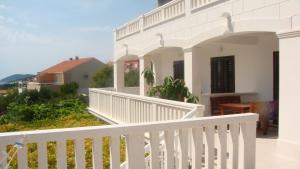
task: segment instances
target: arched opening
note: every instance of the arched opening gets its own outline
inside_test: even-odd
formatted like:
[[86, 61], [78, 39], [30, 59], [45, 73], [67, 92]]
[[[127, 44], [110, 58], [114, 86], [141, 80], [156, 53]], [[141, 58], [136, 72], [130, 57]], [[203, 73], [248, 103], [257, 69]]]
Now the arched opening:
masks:
[[272, 125], [276, 126], [278, 124], [278, 120], [279, 82], [279, 41], [275, 33], [271, 32], [243, 32], [245, 33], [229, 34], [214, 38], [198, 44], [193, 47], [193, 56], [197, 66], [193, 71], [196, 71], [194, 79], [201, 79], [194, 82], [193, 86], [200, 89], [201, 102], [206, 105], [207, 115], [218, 115], [221, 113], [220, 108], [220, 104], [225, 103], [242, 103], [246, 104], [255, 102], [272, 103], [274, 110], [270, 110], [268, 116], [271, 118], [265, 119], [266, 130], [268, 130], [269, 121], [272, 120]]
[[182, 48], [176, 47], [166, 47], [164, 48], [160, 48], [152, 51], [144, 55], [145, 63], [147, 63], [148, 64], [144, 67], [151, 67], [153, 70], [155, 77], [155, 83], [157, 84], [161, 84], [166, 76], [171, 76], [175, 78], [184, 79], [184, 61], [183, 52]]

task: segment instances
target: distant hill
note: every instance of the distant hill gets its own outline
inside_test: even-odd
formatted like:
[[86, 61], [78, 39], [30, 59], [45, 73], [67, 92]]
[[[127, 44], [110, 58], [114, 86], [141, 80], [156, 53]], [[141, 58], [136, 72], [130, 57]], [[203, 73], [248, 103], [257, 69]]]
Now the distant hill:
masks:
[[0, 81], [0, 85], [4, 85], [13, 83], [19, 81], [26, 80], [33, 77], [35, 75], [27, 74], [16, 74], [9, 76], [1, 80]]

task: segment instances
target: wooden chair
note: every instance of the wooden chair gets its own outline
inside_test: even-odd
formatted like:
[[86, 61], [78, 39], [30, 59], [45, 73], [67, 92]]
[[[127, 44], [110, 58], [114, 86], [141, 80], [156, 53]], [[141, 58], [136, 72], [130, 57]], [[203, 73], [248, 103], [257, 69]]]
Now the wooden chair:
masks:
[[217, 115], [221, 115], [220, 109], [219, 105], [221, 104], [230, 103], [241, 103], [241, 99], [240, 96], [221, 96], [219, 97], [212, 97], [210, 98], [211, 110], [211, 115], [213, 116]]

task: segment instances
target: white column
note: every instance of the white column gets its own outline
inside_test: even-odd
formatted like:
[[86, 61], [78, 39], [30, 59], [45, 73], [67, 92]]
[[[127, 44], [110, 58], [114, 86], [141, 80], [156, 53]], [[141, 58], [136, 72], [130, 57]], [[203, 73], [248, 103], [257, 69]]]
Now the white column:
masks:
[[[300, 42], [300, 30], [296, 30], [298, 31], [294, 31], [278, 34], [279, 40], [279, 60], [280, 70], [279, 97], [279, 140], [286, 142], [293, 143], [300, 145], [300, 131], [299, 133], [300, 125], [300, 106], [299, 102], [300, 86], [300, 77], [299, 79], [300, 71], [300, 50], [299, 46]], [[295, 146], [292, 147], [291, 152], [296, 150]], [[298, 152], [300, 156], [300, 146], [298, 146]], [[286, 151], [288, 150], [288, 147], [285, 147]]]
[[201, 92], [201, 82], [199, 72], [199, 64], [201, 63], [197, 63], [196, 55], [195, 51], [191, 48], [184, 50], [184, 78], [186, 85], [191, 93], [197, 96], [200, 96]]
[[144, 57], [140, 57], [139, 60], [139, 64], [140, 80], [140, 95], [144, 96], [145, 94], [146, 96], [146, 83], [142, 73], [144, 71], [145, 67], [145, 61]]
[[121, 60], [117, 61], [115, 61], [114, 64], [114, 87], [116, 90], [117, 91], [122, 91], [122, 90], [124, 86], [124, 62]]

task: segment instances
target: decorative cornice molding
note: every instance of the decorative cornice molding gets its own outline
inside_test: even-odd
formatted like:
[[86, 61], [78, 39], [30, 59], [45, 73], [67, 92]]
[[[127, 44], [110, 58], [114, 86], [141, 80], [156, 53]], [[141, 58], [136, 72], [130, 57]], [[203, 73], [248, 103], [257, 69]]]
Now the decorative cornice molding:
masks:
[[295, 30], [293, 31], [283, 32], [277, 33], [278, 38], [281, 39], [291, 38], [296, 37], [300, 37], [300, 30]]

